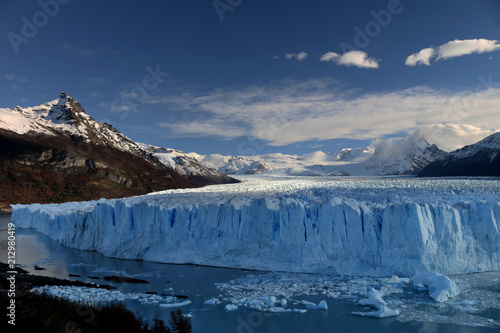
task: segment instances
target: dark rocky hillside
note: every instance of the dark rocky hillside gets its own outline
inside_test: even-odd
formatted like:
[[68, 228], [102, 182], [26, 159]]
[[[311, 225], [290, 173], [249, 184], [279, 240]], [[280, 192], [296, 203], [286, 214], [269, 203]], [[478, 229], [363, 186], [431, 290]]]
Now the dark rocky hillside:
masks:
[[455, 176], [500, 176], [500, 133], [495, 133], [482, 140], [475, 144], [464, 147], [448, 154], [444, 157], [429, 164], [417, 175], [420, 177], [432, 177]]
[[[178, 188], [198, 187], [209, 184], [235, 182], [232, 178], [219, 174], [190, 179], [161, 163], [156, 156], [146, 151], [108, 124], [99, 123], [85, 113], [81, 106], [70, 97], [63, 93], [59, 99], [34, 108], [2, 109], [0, 115], [0, 208], [6, 208], [9, 204], [22, 203], [42, 203], [89, 200], [139, 195], [154, 191]], [[30, 125], [30, 130], [20, 129], [19, 123], [28, 121]]]

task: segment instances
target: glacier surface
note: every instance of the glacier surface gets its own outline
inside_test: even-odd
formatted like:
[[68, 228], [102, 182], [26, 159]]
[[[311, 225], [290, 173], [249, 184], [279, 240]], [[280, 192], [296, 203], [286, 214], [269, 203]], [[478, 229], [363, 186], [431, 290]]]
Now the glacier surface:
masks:
[[132, 198], [43, 205], [13, 205], [12, 221], [20, 228], [34, 228], [62, 244], [78, 249], [96, 251], [111, 257], [171, 263], [187, 263], [226, 267], [279, 271], [369, 276], [390, 276], [394, 274], [409, 277], [421, 272], [434, 271], [444, 274], [454, 274], [500, 270], [500, 179], [426, 179], [385, 177], [373, 178], [261, 178], [252, 176], [239, 178], [244, 181], [239, 184], [217, 185], [195, 189], [169, 190]]

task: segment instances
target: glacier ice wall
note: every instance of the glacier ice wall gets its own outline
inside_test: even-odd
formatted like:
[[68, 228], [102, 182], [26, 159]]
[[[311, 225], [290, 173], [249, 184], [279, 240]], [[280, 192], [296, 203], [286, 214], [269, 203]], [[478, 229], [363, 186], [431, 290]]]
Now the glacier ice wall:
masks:
[[500, 184], [496, 182], [487, 183], [452, 180], [439, 182], [417, 179], [396, 180], [381, 179], [375, 180], [329, 181], [324, 182], [303, 180], [267, 181], [206, 187], [202, 189], [166, 191], [140, 197], [54, 205], [14, 205], [12, 219], [19, 228], [34, 228], [60, 243], [77, 249], [97, 251], [106, 256], [171, 263], [187, 263], [227, 267], [265, 270], [372, 276], [397, 275], [410, 276], [422, 271], [435, 271], [445, 274], [500, 270]]

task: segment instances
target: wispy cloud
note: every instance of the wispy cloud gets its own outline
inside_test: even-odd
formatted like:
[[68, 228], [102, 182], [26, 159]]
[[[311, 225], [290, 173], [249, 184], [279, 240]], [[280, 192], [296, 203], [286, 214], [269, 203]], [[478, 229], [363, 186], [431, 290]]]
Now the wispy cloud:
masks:
[[90, 56], [94, 54], [94, 50], [89, 48], [86, 48], [76, 47], [70, 44], [61, 44], [60, 46], [59, 44], [59, 49], [65, 51], [70, 52], [80, 57], [86, 57]]
[[446, 151], [450, 151], [458, 149], [470, 144], [475, 143], [494, 133], [494, 130], [484, 129], [479, 127], [466, 124], [433, 124], [429, 125], [424, 125], [417, 128], [412, 134], [415, 135], [426, 138], [427, 141], [432, 144], [436, 144], [439, 148]]
[[25, 78], [17, 75], [11, 74], [7, 74], [3, 76], [5, 77], [4, 78], [12, 83], [11, 88], [12, 91], [16, 91], [17, 87], [18, 84], [23, 83], [28, 81], [29, 80]]
[[108, 81], [107, 79], [99, 77], [93, 77], [88, 79], [87, 83], [89, 86], [93, 86], [105, 83], [109, 82]]
[[321, 57], [320, 61], [328, 62], [332, 62], [336, 63], [340, 65], [351, 66], [362, 68], [378, 68], [379, 66], [377, 59], [369, 58], [365, 52], [361, 51], [350, 51], [341, 55], [334, 52], [328, 52]]
[[[307, 59], [308, 54], [306, 52], [302, 51], [298, 53], [285, 53], [285, 59], [290, 60], [295, 59], [299, 61], [303, 61]], [[275, 59], [279, 60], [281, 58], [278, 56], [276, 56], [272, 58]]]
[[435, 58], [435, 61], [442, 60], [446, 60], [451, 58], [458, 57], [475, 53], [485, 53], [500, 50], [500, 45], [499, 41], [482, 39], [471, 39], [467, 40], [454, 40], [437, 47], [431, 47], [423, 49], [420, 51], [411, 55], [406, 59], [405, 64], [409, 66], [414, 66], [418, 64], [429, 65], [432, 58]]
[[19, 83], [25, 82], [29, 81], [25, 78], [17, 75], [11, 74], [8, 74], [4, 75], [4, 78], [12, 82]]
[[481, 92], [450, 92], [445, 90], [437, 91], [424, 86], [389, 92], [360, 94], [359, 91], [347, 90], [335, 81], [320, 79], [303, 82], [289, 81], [274, 85], [251, 86], [240, 89], [221, 89], [203, 94], [186, 94], [165, 99], [162, 106], [171, 110], [181, 110], [190, 116], [183, 119], [175, 118], [158, 123], [163, 128], [168, 128], [170, 135], [178, 137], [207, 136], [229, 139], [244, 136], [263, 139], [271, 145], [278, 146], [313, 140], [325, 140], [338, 138], [361, 139], [372, 139], [407, 131], [428, 124], [470, 124], [480, 128], [492, 129], [500, 128], [500, 117], [498, 117], [498, 105], [500, 105], [500, 88], [490, 88]]

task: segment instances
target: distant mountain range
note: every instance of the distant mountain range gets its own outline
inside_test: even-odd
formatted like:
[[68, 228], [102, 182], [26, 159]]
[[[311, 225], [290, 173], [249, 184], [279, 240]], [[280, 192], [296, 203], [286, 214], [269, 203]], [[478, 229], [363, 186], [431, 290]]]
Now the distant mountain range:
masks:
[[209, 167], [229, 175], [258, 174], [262, 173], [279, 176], [375, 176], [398, 175], [417, 175], [423, 177], [454, 176], [500, 176], [500, 133], [493, 134], [475, 144], [448, 153], [440, 149], [434, 144], [430, 144], [422, 135], [415, 132], [407, 137], [400, 139], [377, 140], [367, 147], [361, 148], [347, 148], [339, 151], [326, 153], [319, 151], [303, 155], [290, 155], [277, 153], [252, 156], [228, 156], [216, 154], [202, 155], [195, 153], [186, 154], [176, 151], [187, 158], [194, 158]]
[[451, 152], [442, 158], [427, 165], [418, 175], [424, 177], [455, 176], [500, 176], [500, 132], [491, 135], [476, 143]]
[[201, 155], [194, 153], [185, 154], [186, 156], [195, 158], [202, 163], [223, 173], [230, 175], [253, 174], [263, 173], [278, 175], [301, 176], [369, 176], [392, 175], [410, 175], [419, 173], [427, 164], [444, 157], [446, 153], [433, 144], [429, 144], [425, 138], [415, 134], [402, 139], [396, 139], [380, 141], [376, 141], [368, 147], [351, 149], [349, 148], [327, 153], [319, 151], [303, 155], [269, 154], [254, 156], [227, 156], [215, 154], [207, 155]]
[[258, 174], [263, 173], [280, 176], [372, 176], [395, 175], [444, 176], [500, 176], [500, 133], [493, 134], [477, 143], [449, 153], [443, 151], [416, 132], [403, 139], [377, 140], [367, 147], [341, 150], [327, 153], [319, 151], [304, 155], [270, 154], [251, 156], [226, 156], [217, 154], [203, 155], [138, 143], [133, 141], [108, 124], [98, 122], [86, 113], [79, 103], [63, 92], [60, 98], [35, 107], [7, 109], [0, 108], [0, 209], [12, 203], [80, 201], [93, 199], [123, 197], [167, 189], [193, 187], [214, 184], [238, 182], [228, 175]]
[[79, 103], [63, 92], [60, 98], [35, 107], [7, 109], [0, 109], [0, 206], [4, 207], [11, 203], [80, 201], [92, 199], [120, 197], [143, 194], [153, 191], [176, 188], [196, 187], [209, 184], [236, 182], [232, 178], [209, 169], [192, 160], [187, 162], [182, 159], [178, 163], [184, 163], [189, 172], [179, 173], [178, 168], [163, 164], [157, 156], [136, 143], [108, 124], [98, 122], [86, 113]]

